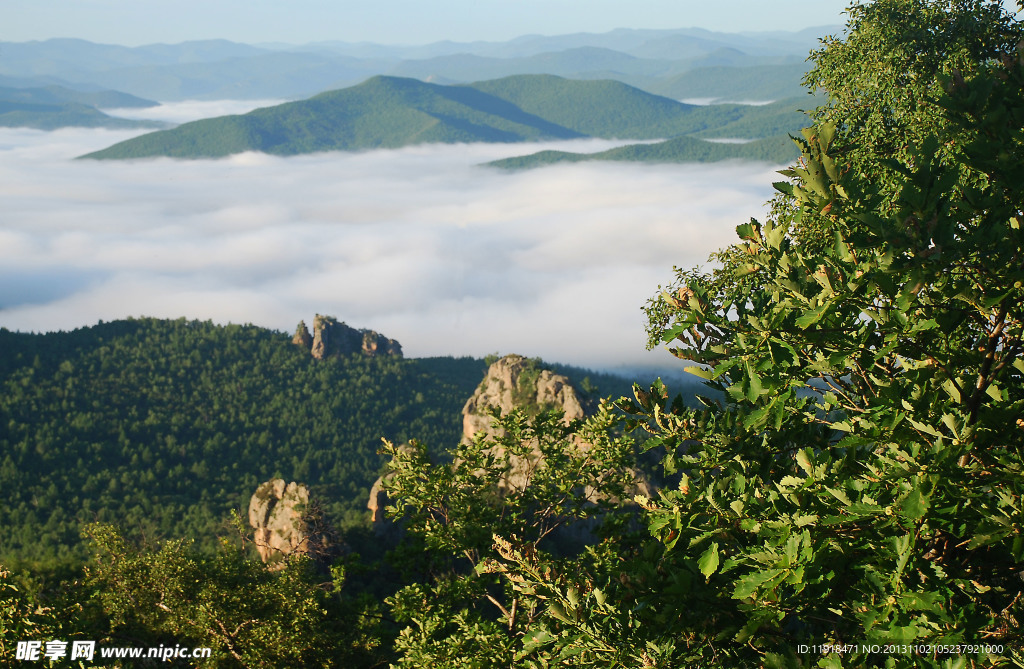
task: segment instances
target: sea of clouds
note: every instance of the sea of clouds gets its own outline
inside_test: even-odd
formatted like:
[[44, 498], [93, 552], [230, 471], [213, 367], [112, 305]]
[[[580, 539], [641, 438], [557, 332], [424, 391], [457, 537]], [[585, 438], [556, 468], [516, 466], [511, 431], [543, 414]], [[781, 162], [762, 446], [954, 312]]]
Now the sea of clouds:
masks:
[[[262, 325], [291, 333], [299, 321], [320, 312], [400, 340], [409, 357], [515, 352], [598, 369], [628, 369], [673, 363], [667, 353], [645, 351], [643, 303], [672, 278], [672, 267], [704, 264], [710, 252], [735, 240], [735, 225], [762, 216], [778, 166], [735, 162], [709, 165], [572, 164], [511, 173], [479, 166], [486, 161], [548, 148], [595, 152], [614, 144], [602, 141], [548, 143], [541, 145], [434, 145], [356, 153], [327, 153], [285, 158], [249, 153], [219, 160], [74, 161], [75, 157], [139, 133], [76, 128], [50, 132], [0, 128], [0, 326], [21, 331], [65, 330], [130, 316], [177, 317]], [[144, 114], [180, 122], [209, 111], [205, 106], [183, 104]], [[218, 111], [245, 111], [238, 104], [217, 106]]]

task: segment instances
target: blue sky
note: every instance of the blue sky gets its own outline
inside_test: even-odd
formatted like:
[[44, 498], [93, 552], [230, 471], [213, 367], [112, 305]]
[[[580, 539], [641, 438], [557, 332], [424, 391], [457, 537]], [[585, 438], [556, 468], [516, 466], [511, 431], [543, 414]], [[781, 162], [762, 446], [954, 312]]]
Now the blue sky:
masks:
[[792, 31], [815, 26], [843, 24], [848, 0], [729, 0], [718, 2], [683, 0], [459, 0], [358, 0], [203, 0], [17, 0], [4, 7], [0, 40], [16, 42], [61, 37], [75, 37], [98, 42], [130, 45], [198, 39], [221, 38], [250, 43], [276, 41], [299, 43], [324, 40], [365, 41], [393, 44], [422, 44], [445, 39], [501, 41], [525, 34], [561, 34], [575, 32], [604, 32], [617, 28], [673, 28], [696, 27], [729, 32], [783, 30]]

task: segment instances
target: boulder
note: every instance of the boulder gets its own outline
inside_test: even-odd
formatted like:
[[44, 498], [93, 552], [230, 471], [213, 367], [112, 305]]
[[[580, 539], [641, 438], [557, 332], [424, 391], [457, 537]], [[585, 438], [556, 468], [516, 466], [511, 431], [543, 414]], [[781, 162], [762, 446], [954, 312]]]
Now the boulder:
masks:
[[[546, 411], [555, 410], [564, 414], [564, 423], [584, 418], [586, 414], [583, 402], [568, 378], [550, 370], [541, 368], [537, 361], [513, 354], [499, 359], [490, 366], [483, 380], [463, 407], [463, 442], [470, 442], [481, 433], [489, 437], [503, 437], [502, 431], [492, 424], [491, 410], [497, 408], [503, 416], [516, 407], [531, 416]], [[509, 474], [499, 484], [499, 491], [506, 492], [512, 489], [521, 489], [529, 479], [529, 473], [539, 462], [541, 456], [539, 448], [526, 457], [511, 456]], [[586, 448], [581, 442], [578, 447]]]
[[283, 479], [275, 478], [260, 485], [250, 499], [248, 514], [249, 523], [254, 530], [254, 542], [261, 559], [268, 564], [280, 563], [290, 555], [305, 554], [317, 561], [326, 560], [332, 551], [332, 532], [325, 526], [315, 505], [311, 505], [309, 490], [305, 485], [293, 482], [287, 484]]
[[[463, 442], [468, 443], [481, 434], [487, 437], [502, 437], [501, 431], [492, 424], [491, 410], [496, 408], [504, 415], [517, 408], [532, 416], [551, 410], [562, 412], [564, 423], [585, 418], [591, 408], [591, 404], [580, 395], [567, 377], [540, 366], [539, 362], [515, 354], [506, 356], [491, 364], [483, 380], [463, 407]], [[537, 445], [526, 457], [515, 455], [510, 458], [510, 470], [497, 485], [499, 495], [523, 489], [528, 483], [531, 471], [541, 460], [543, 454]], [[389, 500], [384, 485], [389, 475], [377, 479], [372, 488], [367, 505], [378, 534], [385, 532], [393, 524], [383, 514]], [[650, 494], [650, 487], [642, 473], [637, 469], [630, 469], [634, 485], [629, 494]], [[587, 484], [581, 488], [582, 494], [591, 499], [598, 498], [597, 493]], [[575, 447], [585, 451], [592, 446], [576, 436]], [[584, 524], [572, 530], [586, 535], [588, 525]], [[502, 449], [501, 445], [493, 445], [491, 449]]]

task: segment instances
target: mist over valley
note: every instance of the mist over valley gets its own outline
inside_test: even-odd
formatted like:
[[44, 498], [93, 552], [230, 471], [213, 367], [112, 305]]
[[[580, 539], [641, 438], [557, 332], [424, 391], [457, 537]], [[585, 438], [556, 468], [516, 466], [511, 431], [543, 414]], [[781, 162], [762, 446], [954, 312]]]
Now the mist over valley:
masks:
[[[252, 323], [287, 331], [310, 313], [330, 313], [359, 327], [373, 327], [401, 340], [408, 355], [476, 355], [509, 351], [603, 369], [650, 364], [669, 357], [645, 353], [641, 306], [670, 275], [672, 265], [698, 264], [733, 237], [735, 225], [762, 213], [776, 165], [732, 162], [712, 165], [574, 164], [510, 173], [480, 165], [527, 151], [501, 144], [431, 145], [355, 153], [334, 152], [283, 158], [248, 152], [220, 160], [72, 161], [77, 156], [134, 135], [139, 131], [1, 129], [0, 138], [0, 190], [7, 206], [0, 247], [0, 324], [15, 331], [67, 329], [132, 315]], [[212, 110], [242, 113], [250, 104], [237, 102], [177, 103], [143, 111], [149, 119], [181, 122]], [[530, 144], [530, 149], [595, 152], [623, 144], [603, 139]]]

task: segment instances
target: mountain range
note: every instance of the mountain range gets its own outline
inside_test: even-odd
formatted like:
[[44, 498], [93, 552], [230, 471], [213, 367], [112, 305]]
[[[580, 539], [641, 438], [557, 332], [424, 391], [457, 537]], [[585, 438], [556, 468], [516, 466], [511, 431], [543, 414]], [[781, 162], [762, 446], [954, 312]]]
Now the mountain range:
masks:
[[[466, 85], [440, 85], [407, 78], [377, 76], [350, 88], [323, 93], [309, 99], [256, 110], [249, 113], [201, 120], [133, 138], [82, 157], [96, 159], [129, 159], [150, 157], [203, 158], [220, 157], [246, 151], [259, 151], [281, 156], [321, 151], [390, 148], [425, 143], [514, 142], [591, 137], [644, 140], [699, 134], [705, 138], [725, 135], [752, 139], [798, 130], [804, 123], [796, 99], [765, 106], [737, 105], [694, 106], [651, 94], [613, 80], [575, 81], [549, 75], [518, 75]], [[745, 144], [728, 149], [737, 157], [743, 157]]]
[[[654, 93], [682, 98], [712, 97], [726, 100], [777, 99], [796, 93], [809, 51], [817, 47], [819, 38], [839, 29], [823, 26], [793, 33], [720, 33], [697, 29], [661, 30], [617, 30], [601, 34], [583, 33], [553, 36], [525, 36], [504, 42], [438, 43], [420, 46], [396, 46], [326, 42], [303, 45], [270, 44], [250, 45], [218, 40], [126, 47], [69, 39], [55, 39], [37, 42], [0, 42], [0, 86], [36, 87], [55, 84], [82, 90], [110, 88], [161, 101], [192, 99], [296, 99], [352, 85], [378, 74], [413, 77], [440, 83], [464, 83], [519, 74], [552, 74], [577, 79], [615, 79]], [[772, 80], [783, 86], [778, 94], [751, 94], [750, 88]], [[734, 72], [722, 73], [722, 66], [735, 69], [762, 68], [756, 74], [733, 77]]]

